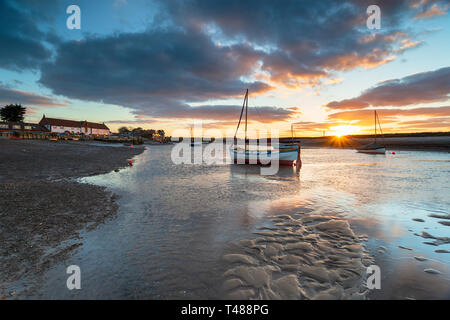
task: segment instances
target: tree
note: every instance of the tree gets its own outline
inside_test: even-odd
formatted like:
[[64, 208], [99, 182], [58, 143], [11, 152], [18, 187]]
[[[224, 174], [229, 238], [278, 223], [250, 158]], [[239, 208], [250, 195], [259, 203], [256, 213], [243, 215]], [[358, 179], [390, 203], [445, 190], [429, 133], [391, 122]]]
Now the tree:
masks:
[[3, 121], [19, 122], [23, 122], [24, 116], [26, 112], [26, 107], [23, 107], [19, 104], [9, 104], [11, 105], [7, 105], [0, 109], [0, 116]]
[[121, 127], [118, 129], [118, 132], [122, 134], [127, 133], [129, 133], [130, 132], [128, 128], [125, 126]]
[[158, 135], [163, 136], [165, 135], [165, 131], [160, 129], [160, 130], [157, 131]]

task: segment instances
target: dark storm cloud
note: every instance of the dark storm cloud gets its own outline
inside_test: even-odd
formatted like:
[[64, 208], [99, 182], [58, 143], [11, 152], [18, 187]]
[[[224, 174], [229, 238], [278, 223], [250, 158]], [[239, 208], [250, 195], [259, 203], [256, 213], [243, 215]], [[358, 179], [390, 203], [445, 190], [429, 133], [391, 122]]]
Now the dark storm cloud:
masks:
[[412, 17], [411, 0], [375, 1], [371, 0], [339, 1], [329, 0], [317, 1], [287, 0], [280, 3], [270, 0], [250, 0], [246, 1], [234, 0], [221, 1], [181, 0], [165, 0], [161, 3], [166, 6], [177, 23], [196, 27], [215, 26], [223, 37], [229, 39], [244, 39], [256, 45], [274, 49], [261, 58], [263, 64], [261, 69], [270, 73], [272, 80], [291, 86], [315, 83], [314, 79], [326, 76], [329, 72], [347, 70], [361, 66], [368, 68], [387, 63], [394, 52], [398, 52], [399, 41], [409, 38], [405, 33], [388, 42], [386, 37], [375, 37], [368, 41], [361, 40], [375, 32], [366, 29], [366, 10], [369, 5], [376, 4], [380, 6], [382, 11], [382, 29], [375, 33], [387, 36], [398, 34], [400, 24], [408, 17]]
[[[135, 113], [151, 116], [178, 116], [188, 113], [201, 117], [204, 113], [189, 107], [188, 103], [199, 102], [207, 105], [209, 100], [224, 99], [242, 96], [246, 87], [252, 94], [260, 94], [271, 90], [270, 81], [292, 87], [319, 84], [322, 79], [330, 76], [333, 72], [362, 67], [369, 68], [388, 62], [393, 54], [399, 54], [402, 43], [410, 43], [410, 36], [399, 27], [406, 17], [414, 17], [415, 12], [409, 0], [385, 1], [302, 1], [287, 0], [280, 3], [271, 0], [225, 1], [161, 1], [162, 11], [155, 21], [159, 21], [164, 27], [154, 25], [144, 32], [115, 34], [101, 37], [89, 36], [80, 41], [64, 42], [53, 41], [56, 52], [55, 59], [42, 66], [40, 83], [51, 89], [53, 93], [71, 98], [92, 101], [98, 101], [132, 108]], [[375, 3], [382, 7], [383, 28], [375, 33], [366, 28], [366, 7]], [[161, 23], [166, 19], [172, 23]], [[204, 112], [214, 113], [208, 108]]]
[[330, 109], [359, 109], [366, 108], [370, 106], [403, 106], [422, 103], [427, 103], [439, 101], [445, 101], [449, 99], [450, 89], [450, 67], [446, 67], [437, 70], [415, 74], [399, 79], [385, 81], [365, 91], [359, 96], [355, 98], [338, 101], [332, 101], [325, 106]]
[[31, 69], [39, 69], [40, 64], [51, 57], [51, 51], [45, 46], [43, 42], [48, 40], [50, 35], [40, 30], [39, 23], [43, 21], [49, 21], [53, 9], [57, 6], [55, 1], [39, 1], [39, 9], [36, 1], [19, 1], [1, 0], [0, 5], [0, 68], [16, 70]]
[[99, 101], [131, 107], [138, 110], [150, 108], [161, 109], [183, 106], [183, 101], [196, 102], [208, 100], [242, 96], [244, 88], [249, 88], [252, 93], [262, 93], [272, 88], [268, 85], [258, 81], [249, 83], [239, 80], [241, 76], [250, 75], [257, 61], [257, 54], [247, 54], [249, 49], [242, 45], [231, 48], [216, 46], [206, 35], [193, 31], [188, 32], [180, 31], [148, 31], [144, 33], [122, 34], [104, 38], [88, 38], [82, 41], [65, 43], [60, 46], [55, 62], [44, 65], [40, 82], [53, 90], [53, 93], [84, 100]]

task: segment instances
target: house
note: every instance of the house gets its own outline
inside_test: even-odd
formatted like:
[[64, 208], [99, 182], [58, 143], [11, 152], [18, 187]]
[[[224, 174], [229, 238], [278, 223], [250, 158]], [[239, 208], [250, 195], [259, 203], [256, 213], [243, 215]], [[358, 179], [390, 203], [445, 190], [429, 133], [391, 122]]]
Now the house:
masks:
[[38, 124], [29, 123], [17, 122], [11, 122], [5, 121], [7, 122], [0, 122], [0, 132], [11, 132], [15, 131], [18, 132], [33, 133], [48, 132], [47, 128], [42, 126]]
[[39, 125], [46, 127], [50, 132], [57, 133], [62, 133], [67, 132], [75, 134], [96, 135], [100, 135], [105, 136], [110, 135], [110, 131], [108, 127], [103, 123], [96, 123], [85, 121], [79, 121], [60, 119], [52, 118], [48, 118], [43, 115], [43, 117], [39, 123]]

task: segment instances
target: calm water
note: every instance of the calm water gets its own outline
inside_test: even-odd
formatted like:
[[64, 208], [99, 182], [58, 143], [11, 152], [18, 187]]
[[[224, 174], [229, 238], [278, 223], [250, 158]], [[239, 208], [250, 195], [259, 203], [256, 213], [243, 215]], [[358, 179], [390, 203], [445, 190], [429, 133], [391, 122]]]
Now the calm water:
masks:
[[[93, 231], [81, 233], [83, 245], [71, 259], [56, 266], [47, 272], [44, 284], [35, 297], [49, 298], [128, 298], [132, 299], [221, 298], [220, 285], [224, 267], [221, 257], [232, 241], [249, 238], [256, 229], [267, 224], [267, 215], [303, 212], [342, 216], [348, 219], [355, 233], [369, 235], [368, 247], [382, 271], [382, 289], [371, 293], [371, 298], [450, 298], [450, 253], [435, 253], [437, 249], [450, 250], [450, 244], [435, 246], [422, 243], [433, 239], [425, 239], [417, 235], [425, 231], [435, 236], [450, 237], [450, 227], [439, 223], [442, 219], [432, 218], [429, 214], [448, 214], [450, 210], [450, 153], [402, 151], [384, 156], [359, 154], [351, 150], [327, 149], [306, 149], [302, 150], [303, 168], [298, 176], [293, 168], [284, 168], [275, 176], [260, 176], [258, 167], [229, 165], [173, 165], [170, 159], [171, 146], [150, 146], [145, 152], [136, 158], [134, 167], [100, 176], [84, 178], [84, 182], [105, 185], [120, 196], [118, 217]], [[67, 291], [65, 268], [71, 264], [80, 265], [82, 272], [82, 291]], [[441, 274], [428, 274], [423, 271], [427, 268], [437, 269]], [[423, 256], [429, 260], [419, 262], [413, 256]], [[420, 218], [426, 222], [415, 222], [412, 218]], [[413, 250], [400, 249], [399, 245]]]

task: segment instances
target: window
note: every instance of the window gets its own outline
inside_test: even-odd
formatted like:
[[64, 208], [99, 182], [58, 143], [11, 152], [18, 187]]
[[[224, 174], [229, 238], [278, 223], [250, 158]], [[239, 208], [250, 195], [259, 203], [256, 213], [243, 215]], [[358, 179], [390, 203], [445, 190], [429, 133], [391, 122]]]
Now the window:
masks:
[[23, 127], [25, 128], [23, 129], [27, 130], [31, 130], [32, 128], [32, 126], [27, 125]]
[[13, 125], [13, 129], [21, 129], [21, 126], [19, 125]]
[[7, 128], [5, 129], [9, 128], [9, 125], [8, 124], [0, 124], [0, 128]]

